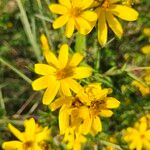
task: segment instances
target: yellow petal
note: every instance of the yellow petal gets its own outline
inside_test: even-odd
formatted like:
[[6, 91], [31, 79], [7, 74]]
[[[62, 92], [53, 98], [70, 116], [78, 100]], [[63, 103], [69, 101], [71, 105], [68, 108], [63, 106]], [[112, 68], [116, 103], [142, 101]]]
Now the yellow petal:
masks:
[[61, 27], [65, 25], [67, 22], [69, 18], [68, 15], [63, 15], [59, 17], [53, 22], [53, 28], [56, 29]]
[[72, 35], [74, 31], [75, 25], [74, 18], [69, 18], [68, 23], [67, 21], [65, 33], [66, 37], [70, 38]]
[[59, 122], [60, 134], [64, 134], [66, 130], [69, 126], [69, 113], [67, 108], [63, 107], [60, 109], [59, 116]]
[[52, 80], [50, 85], [45, 92], [43, 96], [43, 101], [42, 99], [43, 103], [43, 104], [48, 105], [53, 101], [60, 87], [60, 82], [55, 80]]
[[102, 131], [102, 125], [99, 117], [97, 116], [93, 119], [92, 128], [94, 136], [96, 133], [97, 135], [97, 133]]
[[67, 7], [67, 8], [71, 8], [71, 5], [70, 0], [59, 0], [59, 3]]
[[113, 4], [118, 2], [122, 0], [111, 0], [110, 3]]
[[76, 93], [78, 93], [81, 89], [82, 91], [82, 86], [77, 82], [74, 80], [70, 78], [66, 79], [66, 81], [70, 89]]
[[87, 20], [90, 21], [96, 21], [97, 19], [97, 14], [95, 12], [89, 11], [85, 11], [81, 14], [81, 18], [82, 17]]
[[59, 68], [59, 62], [54, 53], [53, 53], [49, 51], [48, 50], [45, 54], [46, 61], [49, 62], [47, 63], [53, 66], [57, 66], [55, 67]]
[[79, 0], [72, 0], [72, 6], [78, 7], [83, 9], [87, 9], [86, 8], [90, 7], [90, 6], [93, 2], [93, 0], [81, 0], [83, 1]]
[[[62, 80], [60, 82], [60, 86], [62, 93], [66, 96], [71, 96], [70, 87], [67, 81], [67, 79]], [[71, 86], [72, 86], [72, 85], [71, 84]]]
[[91, 76], [92, 72], [92, 69], [89, 67], [79, 67], [75, 68], [75, 69], [73, 78], [78, 79], [86, 78], [90, 76]]
[[109, 10], [115, 15], [121, 18], [122, 19], [129, 21], [133, 21], [137, 20], [138, 16], [138, 12], [132, 8], [130, 7], [128, 7], [124, 5], [113, 5], [111, 6], [110, 6]]
[[16, 141], [7, 141], [9, 142], [5, 142], [2, 144], [2, 148], [6, 150], [22, 150], [23, 145], [22, 142]]
[[77, 17], [76, 20], [76, 24], [75, 25], [77, 29], [81, 34], [85, 35], [89, 33], [92, 29], [93, 28], [92, 24], [89, 23], [91, 22], [89, 22], [83, 18], [81, 17]]
[[33, 90], [37, 91], [40, 90], [47, 88], [50, 84], [51, 86], [51, 81], [53, 78], [53, 76], [46, 75], [48, 76], [44, 76], [37, 79], [32, 82], [32, 86]]
[[144, 133], [147, 129], [147, 120], [143, 120], [142, 122], [141, 120], [139, 127], [139, 131], [140, 133]]
[[11, 132], [21, 141], [25, 140], [24, 139], [23, 133], [22, 133], [12, 125], [10, 124], [8, 124], [8, 127]]
[[25, 137], [27, 141], [31, 141], [34, 140], [36, 133], [35, 134], [36, 130], [36, 126], [35, 121], [33, 118], [29, 118], [31, 119], [25, 120], [24, 124], [25, 128]]
[[111, 117], [113, 114], [114, 113], [110, 110], [101, 110], [100, 112], [100, 116], [105, 117]]
[[104, 47], [107, 41], [107, 31], [108, 33], [107, 29], [108, 31], [107, 27], [105, 15], [105, 12], [101, 9], [99, 9], [98, 11], [99, 15], [98, 13], [99, 16], [98, 21], [98, 40], [101, 46]]
[[53, 75], [56, 71], [57, 70], [53, 67], [49, 65], [45, 64], [35, 64], [35, 68], [34, 69], [37, 74], [44, 75]]
[[81, 125], [80, 124], [80, 129], [81, 133], [86, 134], [88, 134], [91, 129], [92, 124], [92, 120], [89, 116], [89, 118], [85, 119]]
[[48, 40], [44, 34], [41, 34], [40, 39], [42, 46], [43, 51], [49, 51], [50, 49], [48, 42]]
[[59, 59], [58, 57], [59, 60], [60, 68], [65, 68], [66, 64], [67, 66], [68, 58], [68, 52], [69, 48], [67, 44], [63, 44], [60, 48], [59, 55]]
[[82, 60], [84, 57], [81, 53], [75, 53], [72, 57], [69, 63], [69, 66], [73, 66], [74, 67], [78, 65]]
[[150, 54], [150, 45], [145, 45], [147, 46], [142, 47], [142, 49], [141, 49], [144, 54]]
[[65, 6], [58, 4], [53, 4], [49, 5], [50, 12], [51, 11], [54, 13], [59, 14], [63, 14], [67, 13], [68, 10], [67, 9]]
[[150, 36], [150, 28], [144, 28], [144, 30], [143, 31], [145, 35]]
[[49, 106], [52, 111], [54, 111], [59, 108], [64, 104], [67, 104], [68, 103], [68, 99], [69, 101], [70, 99], [63, 97], [59, 97], [61, 98], [58, 98], [53, 102], [49, 105], [51, 106]]
[[120, 103], [118, 100], [112, 97], [107, 97], [106, 100], [106, 107], [109, 108], [115, 108], [119, 107]]
[[89, 109], [85, 106], [83, 106], [79, 108], [79, 112], [78, 117], [82, 118], [83, 120], [87, 119], [90, 115], [89, 113]]
[[119, 38], [121, 38], [123, 33], [123, 30], [121, 25], [117, 19], [109, 12], [106, 12], [106, 18], [109, 26], [112, 30], [117, 36]]

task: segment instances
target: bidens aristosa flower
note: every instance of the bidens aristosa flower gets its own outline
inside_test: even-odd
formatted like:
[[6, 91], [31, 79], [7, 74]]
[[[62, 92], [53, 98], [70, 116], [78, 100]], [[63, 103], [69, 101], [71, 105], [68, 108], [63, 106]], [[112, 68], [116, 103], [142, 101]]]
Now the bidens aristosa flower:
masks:
[[19, 140], [7, 141], [2, 144], [2, 148], [5, 150], [50, 150], [49, 147], [49, 146], [46, 141], [50, 140], [50, 129], [47, 128], [49, 127], [45, 127], [43, 128], [34, 122], [36, 121], [32, 118], [28, 120], [25, 120], [24, 124], [25, 128], [25, 131], [23, 132], [21, 132], [12, 125], [10, 123], [8, 126], [9, 129], [18, 139]]
[[117, 19], [116, 17], [118, 17], [124, 20], [129, 21], [134, 21], [136, 20], [138, 16], [138, 12], [133, 9], [130, 7], [124, 5], [118, 4], [119, 0], [103, 0], [99, 5], [97, 9], [96, 10], [98, 17], [98, 39], [99, 43], [104, 47], [107, 41], [108, 29], [108, 25], [119, 39], [120, 37], [121, 39], [123, 32], [123, 31], [122, 27], [120, 23]]
[[56, 19], [53, 23], [53, 27], [56, 29], [61, 27], [65, 25], [66, 23], [66, 28], [65, 35], [69, 38], [71, 37], [75, 29], [77, 29], [81, 34], [85, 35], [89, 33], [92, 29], [94, 26], [94, 24], [92, 23], [96, 22], [97, 18], [97, 17], [96, 13], [90, 10], [87, 10], [93, 2], [93, 0], [59, 0], [59, 4], [51, 4], [49, 7], [52, 12], [58, 14], [62, 15]]
[[82, 88], [78, 82], [77, 83], [76, 79], [81, 79], [89, 77], [92, 73], [92, 69], [89, 67], [83, 66], [77, 67], [82, 60], [83, 59], [83, 55], [79, 53], [75, 53], [72, 57], [69, 57], [69, 48], [67, 44], [63, 44], [60, 48], [58, 59], [51, 51], [47, 51], [45, 55], [44, 55], [48, 64], [35, 64], [35, 72], [40, 75], [43, 76], [39, 78], [32, 82], [32, 85], [33, 89], [38, 91], [39, 90], [46, 89], [46, 90], [43, 96], [43, 104], [48, 105], [52, 102], [59, 90], [62, 94], [69, 96], [71, 96], [71, 92], [70, 90], [74, 91], [76, 93]]

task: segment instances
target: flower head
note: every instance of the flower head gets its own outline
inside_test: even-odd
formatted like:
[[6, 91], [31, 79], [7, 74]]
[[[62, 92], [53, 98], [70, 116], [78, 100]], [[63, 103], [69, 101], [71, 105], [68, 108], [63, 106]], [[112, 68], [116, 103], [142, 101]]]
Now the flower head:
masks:
[[[100, 85], [101, 84], [95, 83], [93, 84], [89, 84], [86, 88], [85, 86], [84, 91], [80, 92], [78, 95], [78, 96], [82, 103], [83, 103], [88, 106], [87, 107], [89, 111], [89, 115], [87, 117], [83, 117], [85, 118], [82, 125], [82, 128], [85, 133], [90, 131], [91, 133], [95, 135], [96, 134], [102, 130], [102, 127], [101, 122], [99, 116], [102, 117], [111, 117], [113, 113], [110, 109], [116, 108], [119, 107], [120, 103], [118, 100], [112, 97], [107, 97], [108, 94], [111, 93], [112, 90], [110, 89], [102, 89]], [[86, 128], [87, 130], [87, 131], [85, 130]]]
[[5, 150], [31, 150], [29, 149], [36, 150], [49, 150], [48, 146], [49, 145], [45, 142], [50, 139], [50, 129], [47, 128], [49, 127], [45, 127], [43, 128], [34, 122], [36, 121], [32, 118], [28, 120], [25, 120], [24, 124], [25, 128], [25, 131], [23, 132], [21, 132], [12, 125], [10, 123], [8, 126], [9, 130], [19, 139], [17, 140], [4, 142], [2, 145], [2, 148]]
[[48, 105], [52, 102], [59, 90], [62, 94], [69, 96], [71, 96], [71, 92], [70, 90], [74, 91], [76, 93], [82, 88], [78, 82], [77, 83], [76, 79], [81, 79], [86, 78], [90, 76], [92, 72], [92, 69], [89, 67], [82, 67], [84, 66], [77, 67], [82, 60], [83, 59], [83, 55], [79, 53], [75, 53], [72, 57], [69, 57], [69, 48], [67, 44], [63, 44], [60, 48], [58, 59], [51, 51], [47, 51], [45, 57], [46, 59], [48, 64], [35, 64], [35, 72], [40, 75], [42, 75], [43, 76], [39, 78], [32, 82], [32, 86], [34, 90], [41, 90], [47, 88], [44, 94], [43, 99], [43, 104]]
[[142, 148], [149, 149], [150, 149], [150, 115], [147, 115], [139, 119], [139, 121], [135, 123], [134, 127], [130, 127], [125, 131], [124, 132], [124, 140], [129, 143], [129, 147], [131, 150], [135, 149], [138, 150], [142, 150]]
[[136, 80], [133, 81], [132, 84], [134, 86], [137, 88], [138, 88], [138, 89], [141, 93], [143, 96], [150, 94], [150, 70], [148, 69], [144, 71], [144, 74], [143, 72], [141, 79], [145, 82], [143, 83], [142, 83]]
[[105, 45], [107, 41], [108, 27], [106, 26], [109, 26], [118, 38], [121, 38], [123, 33], [123, 31], [122, 27], [120, 23], [116, 18], [115, 16], [116, 16], [124, 20], [129, 21], [134, 21], [136, 20], [138, 16], [138, 12], [133, 9], [129, 7], [124, 5], [118, 4], [119, 0], [103, 0], [102, 3], [100, 3], [98, 8], [96, 10], [98, 17], [98, 38], [99, 42], [102, 46], [106, 46]]
[[92, 29], [94, 25], [92, 24], [97, 20], [97, 16], [96, 13], [90, 10], [87, 10], [93, 2], [93, 0], [59, 0], [59, 4], [51, 4], [49, 7], [52, 12], [58, 14], [62, 15], [56, 19], [53, 23], [53, 27], [56, 29], [61, 27], [65, 25], [66, 23], [66, 30], [65, 35], [69, 38], [71, 37], [74, 31], [74, 29], [77, 29], [81, 34], [85, 35], [89, 33]]
[[102, 127], [101, 122], [99, 117], [111, 117], [113, 113], [110, 109], [112, 108], [116, 108], [118, 107], [120, 103], [119, 101], [112, 97], [107, 97], [107, 93], [108, 95], [110, 93], [110, 89], [102, 89], [100, 85], [97, 83], [93, 84], [91, 84], [79, 91], [75, 97], [70, 97], [60, 98], [53, 102], [50, 106], [53, 110], [57, 109], [57, 108], [61, 107], [59, 114], [59, 121], [60, 133], [64, 135], [66, 128], [73, 127], [77, 130], [84, 134], [91, 132], [89, 133], [96, 134], [102, 130]]

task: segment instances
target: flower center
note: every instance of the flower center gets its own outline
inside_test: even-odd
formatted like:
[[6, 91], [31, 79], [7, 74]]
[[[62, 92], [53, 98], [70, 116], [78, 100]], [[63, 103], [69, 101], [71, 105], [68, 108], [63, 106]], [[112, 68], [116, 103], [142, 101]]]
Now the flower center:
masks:
[[73, 68], [69, 67], [70, 68], [65, 68], [57, 71], [56, 74], [57, 79], [60, 80], [68, 77], [73, 76], [74, 73]]
[[106, 104], [104, 100], [99, 100], [101, 101], [92, 101], [90, 107], [91, 113], [93, 116], [98, 115], [101, 110], [101, 109], [105, 109], [106, 108]]
[[49, 150], [50, 149], [50, 145], [45, 141], [42, 141], [37, 144], [41, 147], [42, 150]]
[[106, 9], [107, 8], [109, 8], [109, 2], [110, 4], [109, 0], [104, 0], [103, 4], [102, 2], [102, 7]]
[[80, 16], [81, 12], [81, 8], [75, 7], [73, 8], [72, 8], [70, 12], [71, 16], [76, 17]]
[[32, 148], [33, 144], [33, 142], [32, 141], [28, 141], [23, 144], [24, 150], [27, 150]]
[[144, 139], [145, 138], [145, 134], [141, 134], [141, 139]]
[[78, 107], [83, 106], [83, 103], [78, 99], [80, 98], [76, 97], [72, 104], [73, 107]]

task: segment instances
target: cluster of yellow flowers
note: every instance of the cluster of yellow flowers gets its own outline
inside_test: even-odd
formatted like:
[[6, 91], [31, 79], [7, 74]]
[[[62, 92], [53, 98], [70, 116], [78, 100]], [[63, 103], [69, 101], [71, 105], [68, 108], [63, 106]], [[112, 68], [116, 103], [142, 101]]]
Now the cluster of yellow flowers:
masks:
[[150, 114], [149, 114], [147, 115], [146, 115], [139, 119], [139, 121], [134, 124], [134, 127], [132, 127], [126, 128], [128, 129], [124, 131], [124, 140], [129, 143], [129, 148], [132, 150], [134, 149], [139, 150], [143, 150], [141, 149], [145, 148], [145, 150], [149, 150], [150, 148]]
[[107, 41], [108, 29], [108, 25], [118, 38], [121, 38], [123, 34], [123, 30], [121, 25], [119, 21], [118, 21], [116, 17], [118, 17], [124, 20], [129, 21], [134, 21], [136, 20], [138, 16], [138, 12], [133, 9], [129, 6], [124, 4], [120, 4], [123, 2], [120, 0], [70, 0], [59, 0], [59, 4], [50, 4], [49, 9], [54, 13], [61, 15], [61, 16], [56, 19], [53, 23], [54, 30], [55, 29], [60, 28], [66, 24], [66, 30], [65, 34], [69, 39], [72, 35], [75, 29], [80, 33], [84, 35], [86, 35], [90, 32], [91, 32], [97, 21], [98, 19], [98, 40], [101, 45], [101, 46], [105, 46]]
[[50, 51], [46, 37], [42, 34], [41, 41], [44, 55], [48, 64], [35, 64], [35, 72], [43, 76], [36, 80], [32, 82], [33, 90], [39, 90], [47, 88], [43, 96], [43, 104], [48, 105], [51, 110], [53, 111], [60, 108], [59, 115], [59, 122], [60, 134], [64, 136], [64, 142], [68, 142], [68, 149], [80, 149], [82, 143], [86, 141], [86, 139], [83, 135], [90, 133], [94, 135], [102, 130], [102, 125], [99, 116], [106, 117], [111, 117], [113, 113], [110, 109], [117, 108], [120, 103], [116, 98], [106, 96], [113, 91], [110, 89], [102, 89], [100, 83], [92, 83], [86, 86], [82, 87], [77, 80], [89, 77], [92, 73], [92, 69], [87, 66], [78, 66], [82, 60], [84, 56], [80, 53], [76, 53], [69, 57], [69, 51], [68, 53], [69, 48], [67, 44], [63, 44], [60, 48], [59, 54], [58, 58], [54, 55], [52, 51]]
[[[44, 105], [48, 105], [52, 111], [59, 109], [59, 123], [60, 135], [64, 136], [63, 140], [67, 145], [68, 149], [81, 150], [81, 144], [86, 142], [86, 135], [90, 133], [93, 136], [102, 131], [101, 117], [111, 117], [113, 113], [111, 109], [119, 107], [120, 103], [116, 98], [107, 96], [113, 91], [110, 88], [102, 88], [101, 83], [91, 83], [82, 87], [79, 81], [92, 75], [92, 68], [87, 65], [80, 65], [80, 63], [83, 59], [84, 55], [80, 53], [69, 54], [69, 44], [61, 44], [58, 56], [52, 51], [48, 44], [47, 39], [43, 33], [41, 39], [43, 54], [46, 60], [47, 64], [39, 63], [35, 64], [34, 71], [41, 76], [41, 77], [33, 81], [32, 84], [33, 89], [37, 91], [45, 89], [42, 101]], [[120, 18], [127, 21], [132, 21], [136, 20], [138, 16], [138, 12], [134, 10], [131, 6], [123, 5], [120, 0], [59, 0], [59, 4], [50, 4], [49, 8], [52, 12], [60, 15], [53, 23], [54, 30], [66, 25], [65, 35], [69, 38], [72, 36], [75, 30], [84, 35], [90, 33], [95, 26], [98, 26], [98, 40], [102, 47], [107, 44], [108, 25], [118, 38], [121, 38], [123, 34], [122, 26], [116, 17]], [[48, 150], [50, 145], [46, 142], [50, 137], [50, 131], [47, 127], [43, 128], [37, 125], [34, 119], [32, 118], [24, 122], [25, 132], [21, 132], [9, 123], [9, 130], [21, 141], [14, 141], [4, 142], [2, 147], [6, 150], [10, 150], [14, 149], [21, 150]], [[129, 133], [125, 136], [128, 141], [132, 141], [132, 136], [127, 135], [134, 132], [138, 134], [138, 130], [129, 128]], [[140, 143], [134, 141], [131, 147], [135, 149], [135, 145]], [[143, 135], [149, 135], [149, 130], [140, 136], [140, 140]], [[146, 131], [147, 127], [144, 128], [142, 123], [142, 132]], [[141, 124], [135, 126], [141, 127]], [[95, 24], [98, 20], [98, 25]]]

